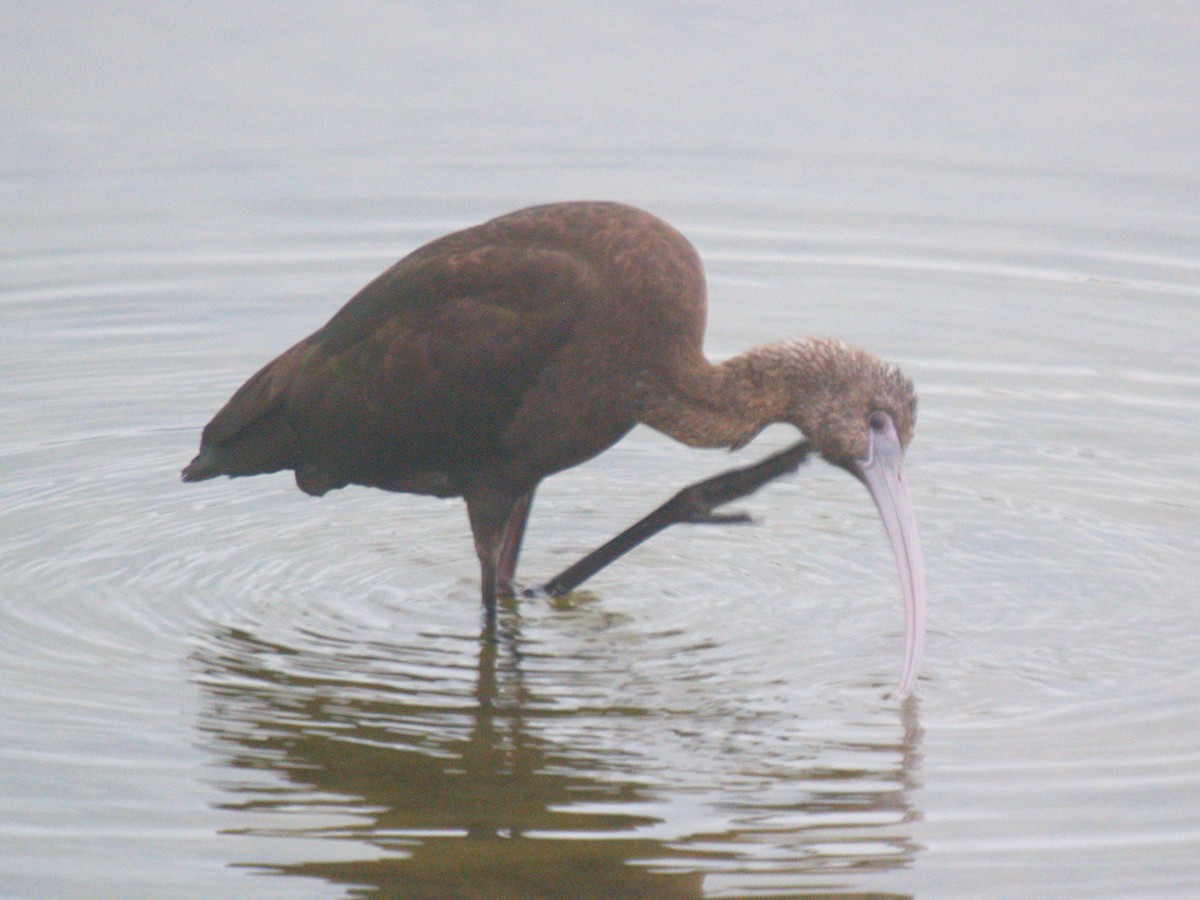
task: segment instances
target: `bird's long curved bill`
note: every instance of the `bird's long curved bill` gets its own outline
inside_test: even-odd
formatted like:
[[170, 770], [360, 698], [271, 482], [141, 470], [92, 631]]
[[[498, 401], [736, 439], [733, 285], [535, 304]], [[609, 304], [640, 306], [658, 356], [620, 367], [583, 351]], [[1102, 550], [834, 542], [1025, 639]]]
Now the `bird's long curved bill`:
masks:
[[904, 599], [905, 613], [905, 642], [903, 666], [898, 692], [901, 697], [909, 695], [915, 686], [924, 645], [926, 628], [926, 585], [923, 558], [914, 513], [903, 473], [903, 451], [893, 428], [881, 433], [872, 433], [871, 454], [855, 473], [868, 489], [878, 509], [898, 567]]

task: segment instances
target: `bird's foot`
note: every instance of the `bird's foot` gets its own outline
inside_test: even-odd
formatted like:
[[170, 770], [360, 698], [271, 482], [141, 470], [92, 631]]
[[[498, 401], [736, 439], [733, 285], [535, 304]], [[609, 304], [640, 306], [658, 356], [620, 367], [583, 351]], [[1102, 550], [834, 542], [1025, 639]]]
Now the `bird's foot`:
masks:
[[517, 590], [515, 596], [524, 599], [540, 599], [547, 598], [551, 596], [543, 584], [533, 587], [528, 587]]
[[757, 484], [750, 486], [744, 483], [729, 484], [728, 473], [690, 486], [679, 491], [664, 507], [676, 523], [699, 524], [753, 524], [754, 518], [745, 512], [716, 512], [719, 507], [742, 497], [761, 486]]

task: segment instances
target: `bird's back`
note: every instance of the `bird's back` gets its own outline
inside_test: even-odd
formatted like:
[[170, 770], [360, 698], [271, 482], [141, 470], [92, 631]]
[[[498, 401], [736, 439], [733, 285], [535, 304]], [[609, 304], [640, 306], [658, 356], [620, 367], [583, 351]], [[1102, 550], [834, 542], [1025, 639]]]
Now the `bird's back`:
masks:
[[442, 495], [460, 494], [462, 481], [479, 473], [527, 484], [597, 454], [625, 434], [636, 420], [639, 388], [647, 372], [678, 348], [699, 348], [704, 324], [703, 278], [695, 252], [677, 232], [649, 214], [619, 204], [571, 203], [529, 208], [435, 240], [402, 259], [361, 290], [325, 326], [272, 361], [241, 387], [204, 430], [201, 453], [184, 472], [185, 480], [295, 469], [300, 487], [314, 494], [351, 483]]

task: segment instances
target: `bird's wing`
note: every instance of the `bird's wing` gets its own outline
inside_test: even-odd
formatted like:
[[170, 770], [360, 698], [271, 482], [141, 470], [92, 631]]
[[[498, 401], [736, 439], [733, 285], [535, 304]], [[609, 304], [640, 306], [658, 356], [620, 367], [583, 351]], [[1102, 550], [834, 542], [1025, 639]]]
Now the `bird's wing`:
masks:
[[312, 350], [308, 341], [302, 341], [262, 368], [242, 385], [204, 428], [202, 435], [202, 448], [219, 447], [234, 439], [257, 422], [277, 411], [287, 398], [289, 388], [293, 383], [304, 359]]
[[303, 362], [304, 398], [293, 393], [288, 414], [311, 428], [367, 428], [361, 437], [400, 437], [420, 431], [431, 448], [468, 447], [501, 429], [524, 393], [539, 378], [549, 359], [567, 344], [582, 309], [599, 291], [599, 279], [588, 264], [562, 252], [516, 247], [490, 247], [432, 260], [382, 275], [339, 312], [329, 324], [310, 339], [314, 350]]
[[279, 409], [307, 446], [333, 448], [351, 470], [407, 446], [405, 464], [423, 465], [423, 458], [474, 452], [494, 438], [518, 407], [522, 393], [535, 383], [550, 358], [567, 344], [581, 311], [601, 290], [600, 278], [589, 264], [567, 252], [518, 246], [484, 246], [449, 253], [406, 257], [366, 286], [323, 327], [259, 371], [233, 397], [205, 429], [204, 444], [223, 444]]

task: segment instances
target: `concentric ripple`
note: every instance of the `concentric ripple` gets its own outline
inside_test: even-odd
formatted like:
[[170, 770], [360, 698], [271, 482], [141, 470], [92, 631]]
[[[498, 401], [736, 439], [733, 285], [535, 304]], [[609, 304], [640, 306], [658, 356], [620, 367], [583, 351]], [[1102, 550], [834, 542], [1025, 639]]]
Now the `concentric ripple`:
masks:
[[[316, 503], [281, 476], [185, 487], [177, 482], [205, 420], [248, 372], [322, 320], [358, 282], [441, 224], [381, 224], [343, 232], [313, 224], [299, 245], [180, 253], [98, 251], [7, 260], [4, 313], [21, 326], [0, 366], [6, 428], [0, 450], [1, 777], [6, 884], [72, 889], [117, 881], [109, 850], [120, 843], [122, 869], [151, 871], [141, 889], [176, 896], [203, 871], [225, 896], [292, 896], [407, 883], [486, 890], [574, 884], [583, 866], [608, 895], [661, 897], [887, 890], [956, 897], [977, 891], [981, 872], [1058, 891], [1164, 893], [1187, 876], [1200, 801], [1199, 610], [1194, 601], [1200, 381], [1179, 354], [1200, 344], [1194, 320], [1180, 317], [1200, 296], [1193, 255], [1102, 232], [1044, 244], [985, 223], [820, 220], [808, 228], [682, 222], [710, 264], [716, 356], [783, 334], [838, 333], [900, 359], [922, 396], [910, 475], [928, 558], [932, 629], [918, 698], [901, 706], [887, 696], [898, 672], [903, 622], [886, 543], [862, 488], [819, 461], [744, 503], [756, 526], [684, 528], [662, 535], [562, 602], [522, 601], [504, 609], [498, 642], [481, 635], [474, 559], [459, 503], [346, 490]], [[552, 573], [686, 483], [729, 464], [640, 430], [600, 460], [551, 480], [540, 493], [523, 563], [530, 578]], [[776, 428], [737, 458], [746, 461], [792, 438]], [[829, 304], [821, 294], [856, 287], [862, 302]]]

